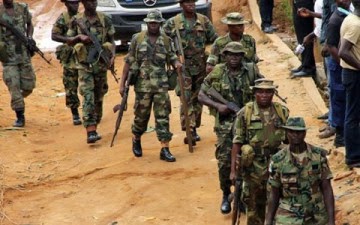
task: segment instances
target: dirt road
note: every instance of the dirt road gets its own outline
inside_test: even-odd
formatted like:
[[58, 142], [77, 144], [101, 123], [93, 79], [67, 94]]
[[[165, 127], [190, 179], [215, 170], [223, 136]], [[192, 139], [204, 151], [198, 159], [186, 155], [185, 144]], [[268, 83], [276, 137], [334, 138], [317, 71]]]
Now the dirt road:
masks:
[[[2, 81], [0, 87], [0, 170], [1, 191], [0, 196], [0, 224], [62, 225], [66, 224], [127, 225], [139, 224], [204, 225], [230, 224], [230, 216], [221, 214], [219, 210], [221, 195], [218, 182], [217, 165], [214, 154], [215, 135], [212, 130], [213, 119], [205, 108], [203, 124], [199, 131], [202, 139], [195, 148], [194, 154], [189, 153], [186, 146], [182, 143], [184, 135], [179, 126], [179, 99], [171, 92], [172, 99], [171, 130], [174, 134], [170, 147], [172, 152], [177, 158], [177, 163], [166, 163], [159, 160], [160, 146], [153, 131], [145, 134], [142, 139], [144, 154], [143, 158], [135, 158], [131, 151], [131, 134], [130, 127], [133, 117], [132, 108], [134, 97], [132, 90], [129, 99], [129, 109], [125, 114], [114, 147], [109, 147], [113, 132], [116, 117], [111, 108], [120, 101], [117, 85], [109, 74], [109, 92], [105, 97], [103, 120], [98, 129], [104, 139], [93, 145], [86, 144], [85, 130], [82, 126], [74, 127], [71, 122], [70, 110], [66, 108], [61, 77], [61, 68], [52, 53], [46, 53], [47, 57], [53, 57], [52, 66], [48, 65], [35, 55], [33, 61], [37, 76], [37, 87], [32, 95], [26, 99], [26, 128], [13, 130], [10, 126], [15, 118], [9, 106], [9, 95]], [[333, 182], [336, 195], [337, 217], [338, 224], [355, 224], [359, 219], [358, 201], [353, 200], [358, 197], [359, 178], [357, 174], [343, 167], [343, 155], [333, 149], [331, 139], [321, 140], [316, 137], [319, 128], [323, 124], [315, 118], [321, 113], [315, 105], [305, 86], [309, 80], [303, 79], [288, 80], [288, 69], [293, 66], [290, 59], [293, 55], [285, 47], [273, 42], [259, 31], [255, 24], [246, 27], [246, 31], [256, 38], [258, 45], [258, 54], [264, 61], [259, 64], [262, 73], [278, 83], [280, 95], [288, 97], [288, 105], [292, 115], [304, 116], [309, 127], [307, 141], [324, 147], [331, 150], [330, 162], [337, 180]], [[41, 35], [49, 34], [48, 27], [59, 12], [59, 2], [54, 0], [38, 1], [25, 1], [31, 4]], [[225, 27], [218, 22], [220, 17], [231, 11], [241, 11], [250, 19], [250, 14], [245, 0], [214, 1], [214, 23], [219, 31], [223, 34]], [[123, 55], [119, 54], [116, 60], [116, 68], [120, 74], [123, 64]], [[152, 119], [149, 126], [155, 126]]]

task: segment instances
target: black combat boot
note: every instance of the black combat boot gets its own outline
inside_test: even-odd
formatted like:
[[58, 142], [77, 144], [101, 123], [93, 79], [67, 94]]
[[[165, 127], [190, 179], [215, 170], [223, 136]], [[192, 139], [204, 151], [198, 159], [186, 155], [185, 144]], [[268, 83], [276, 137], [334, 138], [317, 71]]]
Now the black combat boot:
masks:
[[138, 157], [142, 157], [142, 152], [141, 141], [142, 140], [133, 138], [132, 141], [132, 150], [135, 156]]
[[96, 131], [88, 131], [87, 134], [87, 143], [89, 144], [94, 143], [102, 138]]
[[223, 191], [223, 196], [222, 200], [221, 207], [220, 209], [222, 214], [227, 214], [231, 212], [231, 205], [229, 200], [230, 190], [226, 191]]
[[14, 123], [13, 126], [14, 127], [24, 127], [25, 125], [24, 109], [18, 109], [16, 110], [15, 110], [17, 118]]
[[175, 162], [176, 160], [176, 159], [170, 152], [168, 147], [163, 147], [160, 152], [160, 159], [168, 162]]
[[201, 140], [201, 139], [196, 130], [196, 128], [193, 128], [192, 134], [193, 138], [193, 140], [194, 138], [196, 142]]
[[71, 108], [72, 115], [73, 119], [73, 125], [81, 125], [82, 123], [81, 119], [80, 118], [79, 113], [77, 108]]
[[345, 145], [344, 137], [343, 132], [344, 134], [344, 128], [342, 127], [336, 127], [335, 139], [334, 140], [334, 145], [336, 148], [340, 147], [344, 147]]

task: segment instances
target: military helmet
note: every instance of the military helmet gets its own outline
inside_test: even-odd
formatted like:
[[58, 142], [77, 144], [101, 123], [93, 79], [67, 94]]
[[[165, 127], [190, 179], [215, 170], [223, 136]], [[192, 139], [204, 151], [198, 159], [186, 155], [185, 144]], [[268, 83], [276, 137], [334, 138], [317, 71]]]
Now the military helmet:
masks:
[[307, 129], [303, 117], [289, 117], [287, 120], [286, 124], [283, 126], [281, 127], [283, 128], [296, 131], [306, 131]]
[[151, 22], [155, 22], [160, 23], [165, 21], [165, 20], [162, 16], [162, 14], [160, 10], [156, 9], [152, 10], [150, 10], [147, 15], [147, 16], [144, 20], [146, 23]]
[[255, 85], [251, 87], [250, 88], [254, 90], [255, 89], [275, 89], [279, 86], [275, 85], [274, 86], [274, 81], [264, 78], [259, 79], [255, 80]]
[[246, 21], [242, 15], [243, 14], [241, 14], [237, 12], [230, 12], [232, 13], [228, 13], [225, 17], [224, 16], [221, 20], [222, 23], [230, 25], [231, 25], [248, 24], [249, 22], [250, 21]]
[[244, 49], [243, 45], [239, 42], [232, 41], [227, 44], [226, 45], [222, 51], [221, 53], [224, 54], [226, 54], [226, 52], [238, 53], [242, 53], [244, 54], [247, 52]]

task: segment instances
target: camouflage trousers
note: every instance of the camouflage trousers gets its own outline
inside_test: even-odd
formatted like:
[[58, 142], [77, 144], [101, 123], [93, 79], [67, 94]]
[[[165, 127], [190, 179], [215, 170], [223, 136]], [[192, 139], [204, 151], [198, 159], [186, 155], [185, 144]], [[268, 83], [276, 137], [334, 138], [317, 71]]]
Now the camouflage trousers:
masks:
[[[195, 128], [196, 126], [196, 128], [200, 127], [201, 123], [202, 108], [202, 104], [198, 101], [198, 95], [200, 90], [201, 84], [202, 84], [205, 77], [205, 72], [197, 75], [192, 75], [188, 74], [184, 77], [185, 85], [184, 90], [188, 105], [188, 113], [190, 120], [190, 127]], [[181, 127], [184, 132], [186, 128], [185, 123], [185, 113], [183, 105], [181, 103], [180, 108], [180, 115]], [[177, 93], [180, 97], [180, 93], [177, 89]]]
[[135, 117], [132, 126], [132, 133], [137, 136], [141, 136], [147, 129], [148, 121], [149, 121], [152, 107], [154, 112], [155, 122], [155, 128], [158, 140], [162, 142], [167, 142], [171, 140], [172, 134], [169, 130], [169, 116], [171, 112], [171, 105], [170, 98], [168, 92], [149, 93], [145, 92], [136, 92], [135, 102], [134, 107], [134, 113]]
[[83, 118], [83, 123], [85, 127], [86, 127], [100, 123], [103, 113], [103, 100], [104, 96], [108, 91], [107, 75], [106, 70], [98, 73], [94, 73], [84, 70], [78, 70], [79, 80], [79, 85], [80, 93], [83, 97], [83, 108], [82, 112]]
[[294, 213], [279, 207], [276, 214], [275, 221], [275, 225], [324, 225], [328, 224], [328, 218], [326, 210], [322, 210], [323, 212], [313, 216], [314, 217], [305, 219], [301, 217], [299, 217]]
[[250, 179], [244, 179], [243, 186], [242, 199], [243, 201], [246, 205], [246, 209], [247, 225], [263, 225], [265, 220], [265, 215], [267, 199], [267, 196], [266, 181], [256, 182], [254, 180]]
[[80, 101], [78, 97], [78, 70], [72, 69], [66, 68], [68, 67], [63, 67], [63, 82], [65, 90], [66, 96], [66, 106], [69, 108], [78, 108], [80, 105]]
[[220, 185], [221, 190], [226, 192], [230, 190], [231, 184], [230, 176], [231, 168], [231, 155], [232, 143], [233, 135], [231, 131], [225, 132], [221, 132], [217, 131], [216, 133], [217, 139], [216, 147], [215, 156], [218, 162], [218, 170]]
[[30, 62], [26, 63], [14, 65], [3, 65], [3, 80], [6, 85], [11, 96], [11, 108], [14, 110], [24, 109], [25, 105], [24, 98], [30, 95], [35, 87], [36, 83], [36, 77], [32, 66]]

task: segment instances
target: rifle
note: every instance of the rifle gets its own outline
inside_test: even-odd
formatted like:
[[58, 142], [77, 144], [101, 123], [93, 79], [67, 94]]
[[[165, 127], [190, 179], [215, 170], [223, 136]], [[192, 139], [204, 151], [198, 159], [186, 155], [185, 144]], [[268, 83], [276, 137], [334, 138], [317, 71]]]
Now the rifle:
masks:
[[283, 98], [279, 95], [277, 90], [275, 90], [274, 95], [275, 93], [275, 97], [276, 95], [282, 102], [286, 104], [287, 102], [286, 103], [287, 97]]
[[178, 51], [178, 55], [179, 59], [182, 64], [182, 69], [181, 74], [177, 69], [179, 88], [180, 86], [180, 99], [184, 109], [185, 122], [186, 132], [186, 137], [188, 141], [189, 152], [191, 153], [193, 152], [193, 148], [192, 141], [193, 140], [192, 135], [190, 128], [190, 119], [188, 113], [188, 102], [185, 95], [185, 83], [184, 79], [183, 74], [185, 74], [185, 62], [183, 48], [181, 41], [181, 37], [178, 29], [176, 27], [176, 38], [174, 38], [175, 46]]
[[115, 113], [118, 111], [119, 111], [115, 125], [115, 129], [110, 146], [111, 147], [113, 147], [114, 141], [118, 131], [119, 130], [123, 115], [124, 111], [128, 110], [127, 109], [127, 104], [128, 94], [130, 86], [130, 82], [132, 74], [128, 72], [128, 76], [125, 85], [124, 95], [122, 97], [121, 103], [114, 106], [113, 108], [113, 112]]
[[240, 109], [234, 102], [227, 101], [227, 100], [223, 98], [223, 96], [219, 93], [212, 87], [207, 91], [207, 95], [208, 95], [215, 99], [215, 100], [220, 102], [226, 105], [227, 105], [227, 107], [235, 113], [236, 113], [241, 110]]
[[[107, 51], [104, 51], [97, 37], [92, 34], [85, 25], [82, 19], [79, 19], [75, 20], [81, 31], [85, 33], [91, 40], [93, 44], [93, 45], [90, 49], [89, 53], [87, 57], [87, 61], [91, 66], [91, 64], [96, 62], [101, 58], [106, 65], [107, 66], [109, 66], [110, 62], [110, 56]], [[117, 84], [118, 82], [118, 78], [116, 77], [117, 75], [113, 65], [111, 65], [108, 69], [110, 70], [116, 82]]]
[[1, 26], [5, 27], [11, 31], [13, 35], [15, 35], [17, 39], [25, 45], [29, 52], [32, 57], [35, 53], [38, 53], [47, 63], [51, 65], [51, 64], [50, 60], [47, 59], [42, 51], [36, 46], [36, 42], [33, 39], [29, 38], [22, 33], [16, 26], [11, 23], [6, 21], [2, 19], [0, 19], [0, 26]]
[[240, 220], [241, 212], [244, 211], [244, 206], [242, 200], [241, 202], [242, 185], [243, 181], [241, 175], [241, 166], [240, 164], [238, 169], [237, 169], [235, 185], [234, 191], [232, 195], [233, 195], [233, 206], [232, 221], [232, 225], [238, 225], [240, 224]]

